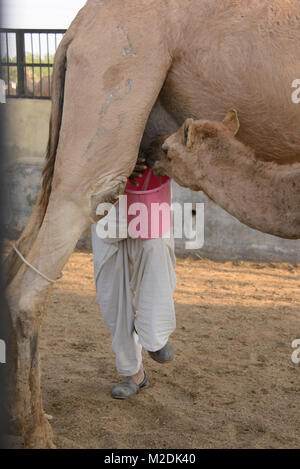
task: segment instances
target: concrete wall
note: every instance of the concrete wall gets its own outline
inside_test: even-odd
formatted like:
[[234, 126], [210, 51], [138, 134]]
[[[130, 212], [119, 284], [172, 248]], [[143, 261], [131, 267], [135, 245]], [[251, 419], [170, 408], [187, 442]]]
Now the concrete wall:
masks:
[[[286, 240], [273, 236], [264, 234], [256, 230], [254, 230], [241, 223], [207, 198], [205, 194], [191, 191], [183, 188], [173, 182], [172, 191], [172, 196], [173, 202], [181, 202], [204, 203], [204, 236], [205, 240], [203, 248], [195, 252], [202, 257], [207, 257], [218, 261], [231, 260], [274, 261], [283, 261], [297, 264], [300, 262], [300, 240]], [[185, 244], [185, 240], [176, 240], [176, 244], [177, 254], [186, 255]]]
[[27, 220], [31, 213], [40, 188], [41, 176], [41, 172], [44, 162], [45, 149], [47, 144], [49, 120], [51, 105], [50, 100], [14, 99], [7, 99], [6, 104], [2, 105], [4, 120], [3, 118], [4, 126], [3, 143], [6, 180], [9, 182], [6, 185], [6, 199], [5, 224], [11, 230], [19, 232], [24, 228]]
[[3, 143], [6, 154], [6, 164], [11, 166], [15, 164], [32, 165], [43, 165], [44, 156], [48, 138], [49, 117], [51, 106], [50, 100], [14, 99], [7, 99], [6, 105], [3, 105], [4, 113], [4, 136]]
[[[8, 208], [6, 212], [6, 224], [10, 230], [18, 231], [22, 230], [32, 210], [39, 191], [41, 180], [41, 174], [48, 135], [48, 127], [50, 108], [50, 102], [39, 100], [21, 100], [10, 100], [4, 105], [6, 129], [4, 143], [6, 154], [6, 173], [8, 180], [6, 202]], [[300, 262], [300, 241], [290, 241], [263, 234], [249, 228], [239, 222], [206, 198], [204, 194], [194, 192], [184, 189], [173, 183], [172, 189], [174, 202], [203, 202], [205, 206], [205, 242], [202, 250], [187, 252], [184, 247], [185, 240], [176, 240], [176, 249], [178, 254], [182, 255], [195, 254], [217, 260], [231, 260], [242, 259], [247, 260], [284, 261], [294, 263]], [[89, 238], [85, 237], [80, 241], [80, 246], [90, 247]]]

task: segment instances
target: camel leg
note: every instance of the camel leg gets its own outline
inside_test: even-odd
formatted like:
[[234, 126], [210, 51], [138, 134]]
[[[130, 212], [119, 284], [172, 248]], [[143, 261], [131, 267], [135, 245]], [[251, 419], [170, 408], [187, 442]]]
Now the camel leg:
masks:
[[[135, 165], [141, 140], [148, 117], [164, 82], [171, 60], [168, 49], [161, 47], [160, 37], [152, 32], [155, 25], [151, 25], [151, 32], [137, 29], [137, 23], [131, 14], [118, 11], [119, 16], [109, 30], [105, 26], [107, 22], [99, 9], [99, 17], [96, 23], [99, 29], [96, 46], [91, 57], [86, 55], [85, 41], [90, 45], [94, 43], [83, 28], [69, 48], [65, 88], [63, 114], [55, 163], [52, 191], [46, 213], [37, 236], [26, 257], [30, 263], [51, 279], [57, 278], [81, 235], [95, 217], [97, 205], [102, 202], [114, 200], [124, 189], [127, 180]], [[23, 264], [10, 284], [7, 293], [11, 316], [15, 354], [9, 381], [13, 402], [12, 415], [23, 435], [27, 448], [43, 448], [52, 447], [51, 429], [43, 411], [40, 387], [38, 345], [40, 328], [51, 290], [49, 282]], [[126, 16], [128, 33], [119, 27], [120, 20]], [[123, 53], [128, 44], [128, 35], [131, 36], [132, 54]], [[144, 48], [155, 52], [145, 57]], [[111, 31], [114, 31], [114, 41], [111, 40]], [[93, 84], [91, 89], [91, 76]]]
[[[41, 324], [52, 287], [50, 283], [23, 264], [7, 290], [7, 296], [10, 308], [12, 333], [10, 339], [12, 343], [10, 349], [15, 351], [9, 371], [10, 375], [8, 380], [11, 399], [11, 405], [9, 411], [14, 426], [18, 433], [22, 434], [27, 448], [52, 448], [52, 432], [43, 410], [40, 386], [39, 353], [39, 335]], [[67, 200], [62, 203], [50, 203], [44, 220], [35, 242], [27, 257], [29, 262], [50, 278], [56, 279], [59, 275], [75, 246], [78, 239], [89, 223], [87, 212], [73, 201]]]

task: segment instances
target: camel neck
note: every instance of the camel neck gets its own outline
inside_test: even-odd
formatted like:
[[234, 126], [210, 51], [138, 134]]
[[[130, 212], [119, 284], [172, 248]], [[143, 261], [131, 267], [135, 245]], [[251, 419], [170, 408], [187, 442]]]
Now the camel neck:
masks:
[[[267, 233], [292, 239], [298, 238], [300, 230], [300, 164], [285, 166], [258, 160], [253, 151], [239, 142], [235, 141], [220, 144], [214, 151], [209, 151], [209, 146], [206, 156], [198, 159], [200, 171], [199, 177], [201, 188], [211, 199], [232, 215], [248, 226]], [[209, 145], [216, 145], [212, 141]]]

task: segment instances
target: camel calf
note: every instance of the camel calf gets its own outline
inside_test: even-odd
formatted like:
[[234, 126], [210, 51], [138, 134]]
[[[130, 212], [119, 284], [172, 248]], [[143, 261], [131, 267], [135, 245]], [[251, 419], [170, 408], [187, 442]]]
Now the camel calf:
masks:
[[265, 162], [257, 159], [253, 150], [242, 143], [235, 138], [240, 126], [236, 110], [229, 110], [223, 122], [187, 119], [181, 128], [175, 133], [170, 136], [158, 140], [152, 145], [148, 162], [158, 176], [166, 174], [182, 186], [197, 191], [202, 190], [215, 202], [246, 225], [266, 233], [289, 239], [300, 239], [300, 164], [282, 165], [272, 162]]

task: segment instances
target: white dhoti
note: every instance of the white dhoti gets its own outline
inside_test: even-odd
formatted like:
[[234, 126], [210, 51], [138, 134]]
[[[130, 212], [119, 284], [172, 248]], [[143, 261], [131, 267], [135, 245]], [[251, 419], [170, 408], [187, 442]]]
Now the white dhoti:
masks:
[[176, 324], [173, 296], [176, 285], [174, 243], [173, 239], [155, 239], [151, 240], [127, 239], [113, 242], [100, 239], [96, 233], [96, 223], [92, 227], [92, 244], [94, 256], [94, 269], [97, 298], [103, 316], [104, 322], [113, 336], [112, 346], [116, 356], [116, 366], [119, 373], [125, 376], [132, 376], [139, 371], [142, 361], [142, 347], [148, 351], [157, 351], [165, 346], [171, 333], [175, 330]]

